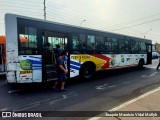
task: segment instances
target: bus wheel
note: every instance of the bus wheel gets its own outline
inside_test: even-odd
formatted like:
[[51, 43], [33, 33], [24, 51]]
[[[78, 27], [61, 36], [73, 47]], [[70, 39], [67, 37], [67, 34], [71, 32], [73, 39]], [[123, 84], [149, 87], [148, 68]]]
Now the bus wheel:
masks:
[[95, 72], [95, 67], [92, 65], [88, 65], [90, 64], [82, 66], [81, 70], [80, 71], [80, 76], [85, 79], [89, 79], [92, 78]]
[[139, 69], [143, 69], [144, 68], [143, 64], [144, 66], [144, 62], [141, 60], [140, 59], [138, 66]]

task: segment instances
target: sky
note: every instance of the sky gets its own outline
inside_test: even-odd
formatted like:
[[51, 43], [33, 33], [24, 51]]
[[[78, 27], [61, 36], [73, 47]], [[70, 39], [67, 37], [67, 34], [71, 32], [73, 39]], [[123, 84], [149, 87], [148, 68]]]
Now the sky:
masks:
[[[52, 21], [79, 26], [83, 27], [96, 29], [111, 32], [121, 34], [138, 37], [142, 38], [151, 39], [155, 43], [160, 43], [160, 0], [46, 0], [46, 20]], [[42, 19], [44, 19], [44, 0], [0, 0], [0, 35], [5, 35], [5, 31], [4, 18], [5, 13], [11, 13]]]

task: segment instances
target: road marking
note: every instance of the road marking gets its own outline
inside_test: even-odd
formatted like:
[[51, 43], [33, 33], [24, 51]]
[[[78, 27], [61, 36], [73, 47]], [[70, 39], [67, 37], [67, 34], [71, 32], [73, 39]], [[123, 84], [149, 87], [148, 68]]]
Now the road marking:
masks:
[[[157, 88], [142, 95], [140, 95], [140, 96], [126, 102], [120, 105], [109, 110], [106, 111], [116, 111], [127, 106], [128, 105], [129, 105], [139, 100], [152, 94], [160, 90], [160, 87]], [[94, 117], [92, 118], [87, 119], [90, 120], [98, 120], [104, 117]]]
[[39, 101], [32, 103], [31, 103], [24, 105], [17, 107], [19, 108], [14, 109], [14, 111], [20, 111], [24, 110], [35, 107], [39, 106], [40, 104], [41, 103], [51, 100], [49, 99], [46, 99]]
[[147, 68], [156, 69], [156, 66], [150, 66], [146, 65], [145, 67]]
[[[22, 106], [22, 108], [20, 107], [17, 109], [12, 110], [14, 111], [21, 111], [25, 110], [36, 107], [40, 105], [40, 103], [35, 103], [37, 104], [27, 105], [23, 108]], [[21, 108], [21, 109], [20, 110], [20, 108]]]
[[62, 97], [63, 98], [57, 99], [52, 101], [50, 100], [52, 100], [54, 97], [50, 99], [46, 99], [39, 101], [38, 101], [31, 103], [19, 106], [16, 108], [4, 108], [0, 109], [0, 111], [9, 110], [16, 111], [20, 111], [25, 110], [36, 107], [40, 105], [42, 105], [40, 104], [44, 102], [51, 101], [49, 104], [51, 105], [55, 103], [55, 102], [59, 102], [60, 100], [64, 100], [71, 97], [73, 97], [79, 95], [73, 92], [71, 92], [67, 94], [63, 94]]
[[150, 77], [154, 76], [159, 72], [155, 72], [149, 75], [144, 75], [140, 77]]
[[23, 90], [25, 89], [16, 89], [18, 90], [13, 90], [7, 92], [10, 94], [16, 92], [18, 92]]
[[106, 88], [108, 84], [103, 84], [105, 85], [97, 86], [96, 85], [96, 89], [101, 90], [107, 89]]
[[[122, 84], [127, 84], [133, 81], [126, 81], [121, 83]], [[136, 80], [138, 79], [133, 79]]]
[[0, 111], [4, 112], [2, 111], [7, 111], [9, 109], [7, 108], [4, 108], [0, 109]]
[[116, 85], [115, 85], [111, 85], [107, 87], [112, 88], [116, 87]]
[[49, 101], [49, 105], [52, 105], [56, 103], [57, 102], [67, 99], [71, 97], [77, 96], [79, 94], [73, 93], [71, 91], [71, 93], [64, 95], [62, 95], [62, 98], [57, 99], [50, 102]]

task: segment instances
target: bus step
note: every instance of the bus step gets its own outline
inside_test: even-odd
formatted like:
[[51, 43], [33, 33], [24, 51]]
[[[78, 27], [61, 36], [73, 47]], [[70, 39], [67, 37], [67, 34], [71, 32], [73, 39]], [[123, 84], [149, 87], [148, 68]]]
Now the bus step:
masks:
[[0, 77], [2, 75], [6, 75], [6, 72], [0, 72]]
[[51, 78], [47, 79], [47, 81], [54, 81], [58, 79], [59, 78]]
[[56, 71], [47, 71], [47, 73], [55, 73], [56, 75]]

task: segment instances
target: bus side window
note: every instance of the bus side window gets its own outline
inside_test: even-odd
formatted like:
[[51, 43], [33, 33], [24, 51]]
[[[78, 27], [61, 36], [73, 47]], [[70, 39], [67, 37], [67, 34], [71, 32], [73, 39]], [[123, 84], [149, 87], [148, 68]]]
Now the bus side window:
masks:
[[105, 43], [104, 38], [105, 37], [97, 36], [96, 37], [96, 49], [98, 53], [106, 53]]
[[132, 39], [131, 38], [132, 43], [131, 41], [131, 52], [135, 54], [138, 53], [138, 41], [136, 41]]
[[120, 53], [123, 53], [121, 54], [125, 53], [125, 48], [124, 41], [125, 40], [121, 39], [119, 41], [119, 47]]
[[129, 40], [125, 39], [124, 42], [124, 52], [126, 53], [130, 53], [130, 44]]
[[[19, 52], [20, 50], [19, 54], [38, 54], [37, 45], [37, 29], [33, 27], [21, 27], [21, 30], [19, 34]], [[37, 51], [36, 53], [35, 51], [36, 51]]]
[[145, 42], [139, 42], [139, 53], [146, 53], [146, 46]]
[[72, 47], [74, 55], [75, 54], [77, 54], [84, 53], [82, 54], [86, 53], [86, 38], [85, 34], [77, 34], [75, 35], [76, 34], [72, 35]]
[[118, 39], [114, 38], [111, 38], [111, 44], [112, 50], [111, 48], [111, 53], [117, 53], [118, 51]]
[[107, 52], [111, 53], [112, 49], [112, 43], [111, 45], [112, 40], [111, 42], [112, 39], [111, 38], [107, 38], [106, 42], [105, 43], [106, 47], [107, 45]]
[[85, 54], [86, 52], [86, 35], [84, 34], [80, 34], [79, 37], [80, 44], [79, 48], [82, 54]]
[[94, 53], [96, 49], [95, 44], [95, 36], [91, 35], [88, 35], [87, 38], [87, 49], [89, 52], [90, 53]]
[[72, 46], [73, 50], [79, 49], [78, 48], [79, 44], [78, 35], [72, 35]]

